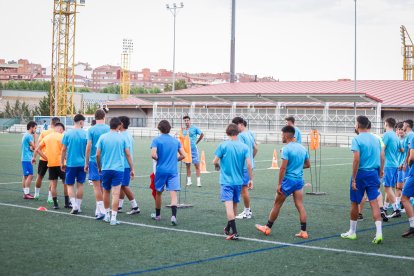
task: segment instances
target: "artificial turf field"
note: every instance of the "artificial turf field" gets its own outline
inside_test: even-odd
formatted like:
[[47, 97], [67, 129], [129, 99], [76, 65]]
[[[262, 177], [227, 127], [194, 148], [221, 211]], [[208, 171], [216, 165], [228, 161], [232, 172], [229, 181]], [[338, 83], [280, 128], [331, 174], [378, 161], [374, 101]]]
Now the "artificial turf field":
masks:
[[[138, 215], [129, 216], [124, 213], [118, 215], [121, 225], [112, 227], [101, 221], [94, 220], [95, 203], [92, 187], [86, 184], [81, 216], [70, 215], [68, 209], [52, 210], [46, 203], [48, 182], [44, 179], [40, 201], [23, 200], [21, 186], [20, 144], [22, 136], [17, 134], [0, 134], [0, 275], [48, 275], [55, 274], [89, 275], [138, 274], [147, 273], [163, 275], [209, 275], [213, 274], [268, 275], [284, 274], [295, 275], [315, 274], [328, 275], [352, 274], [357, 275], [414, 275], [414, 238], [403, 239], [400, 234], [409, 227], [406, 214], [383, 225], [384, 244], [376, 245], [370, 243], [375, 233], [375, 226], [371, 217], [368, 204], [364, 213], [365, 220], [358, 223], [358, 239], [354, 241], [340, 239], [339, 234], [349, 229], [349, 178], [351, 171], [352, 156], [349, 149], [323, 147], [322, 160], [321, 190], [329, 194], [324, 196], [305, 195], [304, 202], [307, 211], [309, 239], [303, 240], [293, 237], [299, 230], [298, 216], [291, 197], [284, 205], [279, 218], [273, 226], [271, 235], [267, 237], [256, 231], [255, 223], [265, 224], [274, 200], [278, 170], [268, 170], [274, 149], [280, 150], [281, 145], [261, 144], [256, 159], [254, 190], [250, 193], [253, 218], [249, 220], [237, 220], [237, 227], [242, 239], [235, 241], [226, 241], [223, 231], [226, 221], [224, 206], [219, 199], [218, 173], [213, 170], [211, 163], [217, 142], [201, 142], [198, 149], [205, 150], [208, 171], [213, 173], [202, 175], [202, 189], [194, 184], [186, 190], [186, 203], [191, 203], [195, 207], [178, 210], [178, 226], [170, 226], [170, 210], [164, 207], [161, 212], [162, 220], [158, 222], [151, 220], [150, 213], [154, 212], [154, 202], [149, 187], [149, 175], [152, 169], [149, 146], [150, 139], [135, 140], [134, 162], [137, 177], [130, 183], [142, 212]], [[38, 206], [44, 206], [51, 210], [45, 212], [37, 211]], [[169, 195], [165, 192], [163, 205], [169, 203]], [[126, 199], [123, 210], [128, 210], [130, 206]], [[305, 174], [306, 183], [310, 180], [309, 170]], [[185, 201], [183, 188], [181, 202]], [[59, 183], [59, 196], [63, 186]], [[59, 205], [63, 208], [63, 197]], [[181, 181], [185, 184], [185, 175]]]

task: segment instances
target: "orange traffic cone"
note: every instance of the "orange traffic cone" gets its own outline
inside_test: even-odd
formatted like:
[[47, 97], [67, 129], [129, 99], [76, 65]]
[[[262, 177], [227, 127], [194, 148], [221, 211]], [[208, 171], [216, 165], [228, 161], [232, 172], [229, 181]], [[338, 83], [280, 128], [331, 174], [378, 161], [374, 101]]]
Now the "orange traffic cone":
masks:
[[270, 168], [267, 169], [279, 169], [277, 157], [277, 155], [276, 148], [273, 153], [272, 164]]
[[203, 173], [211, 173], [207, 171], [206, 168], [205, 154], [204, 149], [201, 154], [200, 165], [200, 172]]

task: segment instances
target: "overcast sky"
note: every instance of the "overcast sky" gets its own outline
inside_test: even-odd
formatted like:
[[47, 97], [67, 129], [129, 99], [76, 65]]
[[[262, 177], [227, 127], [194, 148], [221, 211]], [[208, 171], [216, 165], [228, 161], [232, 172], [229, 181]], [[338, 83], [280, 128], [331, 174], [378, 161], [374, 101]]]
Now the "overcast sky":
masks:
[[[353, 78], [354, 58], [354, 0], [237, 0], [236, 23], [236, 71], [263, 76], [270, 76], [282, 80], [335, 80], [339, 78]], [[94, 67], [106, 64], [119, 65], [123, 37], [132, 38], [134, 42], [134, 51], [130, 69], [139, 70], [147, 66], [153, 70], [160, 68], [172, 69], [173, 17], [164, 5], [174, 2], [161, 0], [86, 0], [86, 7], [80, 7], [77, 17], [76, 61], [88, 62]], [[402, 66], [400, 26], [404, 24], [414, 39], [414, 0], [357, 0], [358, 80], [402, 79]], [[230, 47], [231, 0], [184, 0], [184, 7], [177, 16], [176, 71], [185, 72], [220, 72], [229, 71]], [[35, 63], [50, 67], [51, 53], [52, 12], [53, 0], [0, 0], [0, 57], [8, 60], [26, 58]]]

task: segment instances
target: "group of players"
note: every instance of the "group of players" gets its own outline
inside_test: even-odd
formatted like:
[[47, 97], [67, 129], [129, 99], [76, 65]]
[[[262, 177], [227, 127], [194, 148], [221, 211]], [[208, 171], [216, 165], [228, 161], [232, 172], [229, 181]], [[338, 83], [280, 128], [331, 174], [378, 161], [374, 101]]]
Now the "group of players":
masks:
[[[27, 132], [22, 139], [23, 190], [25, 199], [38, 199], [42, 180], [48, 168], [50, 181], [48, 202], [52, 203], [55, 209], [59, 208], [56, 190], [58, 178], [64, 182], [65, 208], [71, 208], [71, 214], [80, 214], [83, 195], [83, 186], [87, 172], [94, 187], [96, 202], [96, 220], [103, 220], [113, 225], [119, 224], [117, 213], [121, 210], [125, 194], [130, 201], [132, 209], [127, 214], [139, 214], [140, 210], [129, 185], [134, 176], [133, 151], [133, 138], [127, 130], [131, 121], [125, 116], [110, 119], [109, 126], [105, 124], [105, 111], [97, 110], [95, 114], [95, 125], [84, 131], [85, 116], [79, 114], [74, 117], [74, 128], [64, 133], [65, 127], [57, 118], [52, 118], [50, 128], [41, 133], [37, 143], [35, 142], [36, 122], [27, 123]], [[414, 211], [409, 201], [414, 195], [414, 166], [410, 166], [414, 159], [414, 144], [413, 121], [409, 120], [398, 124], [391, 118], [385, 120], [386, 132], [382, 138], [369, 133], [371, 123], [366, 116], [358, 116], [355, 129], [358, 134], [353, 140], [351, 149], [354, 154], [353, 170], [350, 186], [351, 212], [350, 230], [340, 236], [347, 239], [356, 239], [356, 229], [357, 221], [362, 219], [363, 198], [367, 197], [370, 203], [377, 230], [373, 243], [382, 243], [382, 220], [401, 216], [401, 208], [405, 209], [411, 226], [402, 236], [407, 237], [414, 234]], [[213, 163], [220, 174], [220, 197], [225, 206], [227, 218], [227, 224], [224, 230], [228, 240], [237, 240], [238, 236], [235, 219], [247, 219], [252, 217], [249, 192], [253, 187], [254, 158], [259, 150], [253, 134], [247, 128], [247, 123], [242, 117], [235, 117], [226, 129], [227, 139], [217, 147]], [[151, 156], [154, 162], [155, 213], [150, 215], [156, 221], [161, 220], [161, 200], [164, 189], [170, 192], [171, 200], [171, 224], [177, 226], [177, 193], [181, 189], [178, 167], [180, 161], [186, 161], [187, 172], [187, 186], [192, 185], [190, 164], [195, 164], [197, 179], [197, 186], [201, 187], [200, 171], [197, 145], [203, 138], [203, 132], [192, 124], [189, 116], [184, 116], [185, 125], [178, 134], [179, 140], [170, 134], [171, 126], [167, 120], [159, 121], [158, 128], [160, 135], [151, 142]], [[303, 169], [311, 167], [308, 152], [301, 144], [301, 132], [295, 125], [295, 118], [286, 117], [286, 126], [282, 128], [282, 141], [286, 144], [281, 151], [282, 162], [277, 183], [276, 197], [266, 225], [256, 225], [256, 229], [266, 235], [270, 235], [272, 227], [286, 198], [292, 195], [299, 214], [300, 224], [300, 232], [295, 236], [305, 239], [309, 238], [306, 226], [306, 213], [303, 203]], [[40, 157], [34, 197], [30, 195], [30, 186], [33, 176], [33, 165], [36, 161], [37, 153]], [[380, 189], [380, 178], [383, 178], [386, 196], [384, 205]], [[244, 211], [237, 216], [237, 206], [242, 196], [244, 206]], [[391, 215], [385, 214], [390, 205], [394, 209]], [[189, 142], [187, 148], [183, 142], [184, 137]], [[110, 195], [112, 191], [112, 212], [110, 206]], [[396, 186], [396, 193], [392, 190]]]

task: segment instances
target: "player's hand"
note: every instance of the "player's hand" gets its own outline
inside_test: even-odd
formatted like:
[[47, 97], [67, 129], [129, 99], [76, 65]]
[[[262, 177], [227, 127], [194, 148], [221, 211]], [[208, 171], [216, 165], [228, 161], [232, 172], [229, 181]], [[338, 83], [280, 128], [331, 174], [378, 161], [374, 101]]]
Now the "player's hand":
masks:
[[89, 165], [85, 164], [84, 168], [84, 172], [88, 173], [89, 171]]
[[403, 164], [402, 167], [402, 169], [405, 173], [406, 169], [406, 164]]
[[248, 185], [248, 189], [251, 190], [253, 189], [253, 180], [249, 180]]
[[36, 164], [36, 159], [34, 158], [32, 158], [31, 162], [32, 166], [34, 164]]
[[215, 168], [215, 171], [220, 171], [220, 165], [218, 164], [214, 164]]
[[380, 170], [380, 175], [379, 173], [380, 178], [383, 178], [384, 174], [384, 171], [382, 170]]
[[277, 194], [282, 195], [281, 186], [282, 185], [278, 185], [277, 188]]
[[130, 179], [133, 180], [135, 175], [135, 174], [134, 170], [131, 170], [130, 173]]
[[61, 171], [65, 172], [66, 170], [66, 165], [61, 165]]
[[356, 191], [357, 190], [358, 190], [356, 185], [356, 181], [354, 178], [352, 181], [352, 190]]

